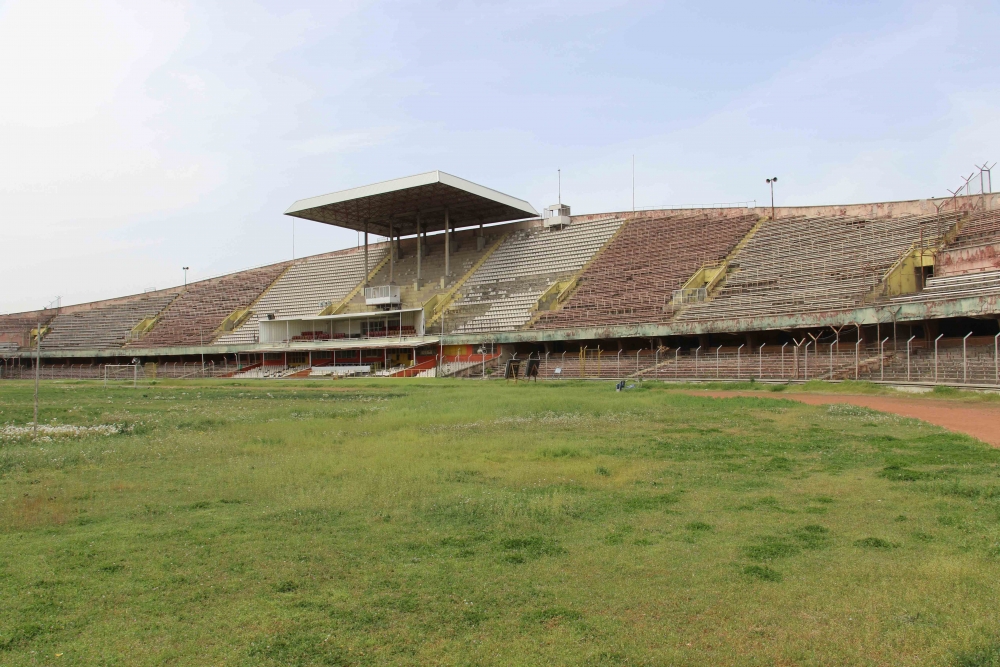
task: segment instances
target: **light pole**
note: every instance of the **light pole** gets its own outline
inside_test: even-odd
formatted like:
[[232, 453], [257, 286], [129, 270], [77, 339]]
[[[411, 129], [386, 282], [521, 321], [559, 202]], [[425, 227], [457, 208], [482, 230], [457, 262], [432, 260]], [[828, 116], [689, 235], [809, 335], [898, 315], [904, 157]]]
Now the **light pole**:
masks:
[[774, 218], [774, 195], [773, 188], [778, 179], [776, 176], [772, 178], [767, 178], [766, 183], [770, 185], [771, 197], [772, 221]]
[[185, 266], [186, 267], [182, 267], [184, 274], [184, 285], [186, 288], [187, 280], [187, 273], [189, 269], [189, 267]]

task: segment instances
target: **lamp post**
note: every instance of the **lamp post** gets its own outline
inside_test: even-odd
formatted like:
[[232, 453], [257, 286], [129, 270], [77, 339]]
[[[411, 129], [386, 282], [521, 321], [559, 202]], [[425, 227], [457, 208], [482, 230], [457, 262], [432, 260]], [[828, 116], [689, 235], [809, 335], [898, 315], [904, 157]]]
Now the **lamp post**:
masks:
[[777, 177], [766, 178], [766, 183], [770, 185], [771, 197], [772, 219], [774, 219], [774, 194], [773, 190], [774, 186], [778, 179]]
[[182, 267], [182, 269], [184, 273], [184, 285], [186, 288], [187, 280], [187, 273], [189, 269], [189, 267], [185, 266], [186, 267]]

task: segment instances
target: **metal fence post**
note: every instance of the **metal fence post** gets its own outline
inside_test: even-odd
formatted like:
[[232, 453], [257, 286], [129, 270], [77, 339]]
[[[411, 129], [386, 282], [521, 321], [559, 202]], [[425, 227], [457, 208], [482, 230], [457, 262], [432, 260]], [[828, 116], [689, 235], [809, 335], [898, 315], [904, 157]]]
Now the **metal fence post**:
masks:
[[974, 332], [969, 332], [963, 339], [963, 384], [967, 384], [967, 348], [966, 344], [967, 340]]
[[762, 368], [762, 350], [766, 343], [759, 346], [759, 362], [758, 375], [758, 379], [763, 379]]
[[935, 338], [934, 345], [934, 382], [937, 383], [938, 381], [938, 342], [945, 334], [941, 334]]
[[737, 380], [741, 379], [741, 351], [745, 344], [741, 344], [737, 350]]
[[719, 353], [721, 349], [722, 345], [721, 345], [716, 348], [715, 354], [716, 358], [716, 377], [718, 380], [719, 376], [719, 366], [720, 368], [719, 359]]
[[880, 343], [880, 381], [884, 381], [884, 345], [890, 337], [885, 337]]
[[859, 350], [862, 340], [859, 338], [855, 346], [855, 359], [856, 363], [855, 374], [855, 381], [859, 380], [859, 369], [860, 363]]
[[995, 367], [995, 383], [1000, 385], [1000, 354], [997, 353], [1000, 352], [1000, 332], [994, 337], [995, 345], [994, 353]]
[[785, 348], [788, 344], [786, 341], [781, 347], [781, 378], [784, 379], [785, 375]]
[[679, 356], [680, 348], [678, 347], [675, 351], [675, 381], [678, 377], [679, 367]]
[[911, 344], [912, 340], [914, 340], [916, 336], [911, 336], [907, 342], [907, 382], [911, 381]]
[[697, 379], [699, 375], [699, 352], [702, 346], [699, 345], [695, 352], [695, 379]]
[[[621, 348], [618, 352], [617, 359], [617, 373], [620, 381], [621, 378], [621, 362], [620, 360], [621, 354], [623, 350]], [[547, 352], [546, 357], [547, 359], [548, 354]]]
[[814, 342], [810, 341], [806, 343], [804, 350], [804, 378], [807, 382], [809, 378], [808, 373], [808, 350], [809, 346]]
[[831, 382], [834, 378], [834, 373], [833, 350], [834, 344], [835, 343], [831, 342], [830, 347], [830, 378]]

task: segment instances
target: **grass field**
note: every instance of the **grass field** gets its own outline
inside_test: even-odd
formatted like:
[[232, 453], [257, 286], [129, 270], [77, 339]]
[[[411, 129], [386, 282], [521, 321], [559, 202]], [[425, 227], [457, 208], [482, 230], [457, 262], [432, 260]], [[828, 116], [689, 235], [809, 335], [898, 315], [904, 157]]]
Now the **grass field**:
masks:
[[31, 422], [31, 384], [10, 381], [0, 388], [0, 574], [0, 664], [459, 665], [1000, 665], [1000, 451], [937, 427], [845, 405], [807, 406], [770, 394], [721, 400], [687, 395], [650, 384], [617, 394], [609, 383], [513, 385], [467, 381], [164, 382], [137, 390], [86, 383], [42, 383], [42, 421], [51, 425], [106, 426], [31, 439], [10, 428]]

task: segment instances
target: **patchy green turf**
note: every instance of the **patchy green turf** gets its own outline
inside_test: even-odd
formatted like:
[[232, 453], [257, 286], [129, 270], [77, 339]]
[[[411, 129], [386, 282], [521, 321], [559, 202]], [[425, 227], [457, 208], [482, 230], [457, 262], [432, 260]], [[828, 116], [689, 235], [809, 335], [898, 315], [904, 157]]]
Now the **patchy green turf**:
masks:
[[774, 383], [749, 381], [664, 382], [665, 387], [690, 391], [753, 391], [783, 393], [809, 393], [888, 396], [922, 399], [937, 400], [942, 398], [971, 403], [1000, 403], [1000, 391], [963, 389], [949, 386], [937, 385], [931, 391], [923, 392], [903, 391], [892, 386], [865, 381], [846, 380], [835, 382], [815, 380], [799, 383]]
[[[807, 406], [772, 394], [721, 401], [681, 394], [651, 383], [619, 394], [608, 384], [431, 381], [166, 383], [136, 390], [83, 383], [42, 383], [43, 421], [58, 424], [118, 424], [122, 433], [59, 438], [41, 442], [7, 437], [0, 450], [0, 664], [467, 665], [552, 664], [615, 665], [995, 665], [1000, 644], [1000, 452], [959, 434], [849, 405]], [[0, 424], [24, 425], [31, 420], [31, 384], [0, 382]]]

